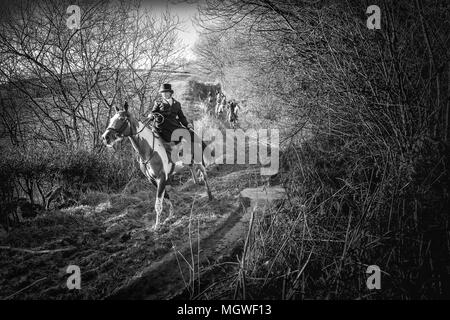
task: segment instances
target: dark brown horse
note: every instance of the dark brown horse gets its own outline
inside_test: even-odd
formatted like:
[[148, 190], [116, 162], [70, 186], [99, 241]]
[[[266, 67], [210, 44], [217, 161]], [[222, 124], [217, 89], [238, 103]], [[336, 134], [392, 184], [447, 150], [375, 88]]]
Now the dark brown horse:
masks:
[[[153, 229], [157, 229], [160, 224], [160, 217], [163, 207], [163, 199], [165, 198], [169, 204], [170, 208], [169, 219], [173, 216], [173, 206], [166, 191], [166, 185], [170, 177], [184, 169], [186, 167], [179, 161], [171, 161], [161, 140], [147, 127], [142, 123], [135, 119], [128, 111], [128, 105], [126, 102], [123, 110], [116, 108], [117, 112], [110, 120], [108, 127], [101, 137], [106, 146], [111, 147], [117, 142], [128, 137], [139, 158], [140, 168], [144, 174], [157, 188], [155, 205], [156, 219]], [[198, 162], [193, 161], [188, 166], [191, 171], [195, 181], [197, 182], [195, 166], [199, 169], [206, 187], [209, 200], [213, 199], [208, 183], [207, 178], [206, 169], [202, 161]], [[182, 144], [180, 143], [180, 149]]]

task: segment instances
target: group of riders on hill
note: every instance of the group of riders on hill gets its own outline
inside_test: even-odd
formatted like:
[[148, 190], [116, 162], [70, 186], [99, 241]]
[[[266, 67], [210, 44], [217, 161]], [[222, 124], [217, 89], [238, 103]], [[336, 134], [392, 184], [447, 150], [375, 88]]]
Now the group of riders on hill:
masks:
[[[227, 116], [227, 120], [234, 129], [236, 127], [238, 118], [237, 113], [240, 108], [235, 99], [230, 99], [228, 102], [225, 94], [218, 90], [216, 92], [216, 104], [214, 110], [215, 110], [215, 114], [218, 118], [223, 112], [226, 108]], [[213, 96], [211, 90], [208, 95], [207, 100], [208, 109], [211, 109], [213, 102]]]

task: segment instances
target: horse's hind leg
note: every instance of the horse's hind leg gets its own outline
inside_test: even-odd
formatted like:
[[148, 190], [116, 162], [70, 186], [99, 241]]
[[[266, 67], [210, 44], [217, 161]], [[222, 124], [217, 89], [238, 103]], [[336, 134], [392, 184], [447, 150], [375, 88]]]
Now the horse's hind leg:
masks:
[[210, 188], [208, 182], [206, 170], [205, 166], [201, 164], [198, 165], [202, 174], [204, 182], [206, 187], [207, 193], [209, 200], [213, 200], [214, 199], [210, 190]]
[[195, 171], [195, 169], [193, 165], [191, 165], [189, 166], [189, 170], [190, 170], [195, 184], [199, 184], [199, 181], [197, 175]]

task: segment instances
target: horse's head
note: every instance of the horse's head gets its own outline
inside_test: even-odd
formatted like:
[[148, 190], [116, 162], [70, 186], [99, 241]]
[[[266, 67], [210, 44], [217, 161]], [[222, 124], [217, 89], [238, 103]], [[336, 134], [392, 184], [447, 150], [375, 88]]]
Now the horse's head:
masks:
[[129, 103], [125, 102], [123, 110], [121, 110], [116, 106], [116, 114], [110, 119], [109, 124], [102, 136], [102, 140], [104, 144], [108, 147], [113, 147], [114, 144], [119, 141], [126, 137], [132, 136], [131, 116], [128, 110], [128, 104]]

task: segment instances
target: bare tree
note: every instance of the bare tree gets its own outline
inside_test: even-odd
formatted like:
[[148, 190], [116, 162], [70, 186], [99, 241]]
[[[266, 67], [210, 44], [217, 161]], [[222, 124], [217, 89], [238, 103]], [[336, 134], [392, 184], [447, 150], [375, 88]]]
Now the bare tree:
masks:
[[1, 68], [0, 73], [4, 88], [10, 95], [15, 94], [14, 99], [21, 99], [23, 108], [33, 115], [34, 123], [29, 121], [28, 140], [38, 144], [43, 141], [75, 147], [86, 146], [93, 148], [100, 146], [99, 136], [107, 124], [113, 105], [126, 97], [130, 100], [137, 96], [139, 103], [138, 109], [141, 113], [146, 103], [155, 95], [155, 87], [168, 76], [167, 66], [172, 65], [180, 50], [176, 36], [177, 19], [167, 12], [158, 16], [145, 10], [139, 2], [113, 2], [101, 1], [94, 3], [88, 1], [80, 3], [82, 15], [80, 29], [70, 30], [66, 25], [68, 3], [50, 0], [36, 2], [30, 1], [21, 1], [9, 7], [8, 13], [1, 22], [0, 41]]

